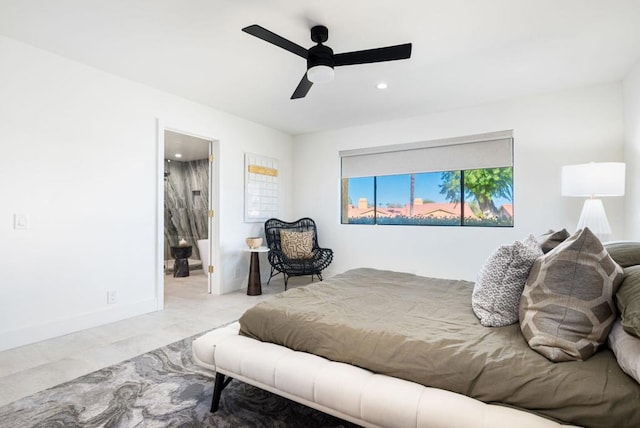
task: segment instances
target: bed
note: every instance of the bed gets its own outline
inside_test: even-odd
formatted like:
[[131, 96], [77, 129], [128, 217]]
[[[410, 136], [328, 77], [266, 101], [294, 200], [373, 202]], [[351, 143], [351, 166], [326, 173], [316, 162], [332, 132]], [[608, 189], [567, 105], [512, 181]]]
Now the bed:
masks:
[[495, 328], [482, 327], [470, 308], [473, 283], [423, 277], [405, 273], [363, 268], [346, 272], [323, 282], [291, 290], [259, 304], [247, 311], [236, 324], [209, 333], [193, 343], [196, 362], [217, 372], [212, 408], [216, 407], [227, 378], [238, 379], [363, 426], [421, 427], [426, 426], [527, 426], [536, 427], [568, 425], [589, 426], [640, 426], [640, 385], [620, 369], [612, 352], [605, 348], [586, 361], [553, 363], [529, 348], [517, 324]]

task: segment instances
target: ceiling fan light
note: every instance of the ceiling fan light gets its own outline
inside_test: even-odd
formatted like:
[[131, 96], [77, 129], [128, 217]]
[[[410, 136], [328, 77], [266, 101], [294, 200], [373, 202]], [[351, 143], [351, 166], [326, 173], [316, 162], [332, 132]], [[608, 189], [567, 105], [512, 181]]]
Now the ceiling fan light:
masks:
[[325, 65], [317, 65], [312, 67], [307, 70], [307, 78], [310, 82], [315, 83], [324, 83], [332, 81], [334, 77], [334, 70], [332, 67]]

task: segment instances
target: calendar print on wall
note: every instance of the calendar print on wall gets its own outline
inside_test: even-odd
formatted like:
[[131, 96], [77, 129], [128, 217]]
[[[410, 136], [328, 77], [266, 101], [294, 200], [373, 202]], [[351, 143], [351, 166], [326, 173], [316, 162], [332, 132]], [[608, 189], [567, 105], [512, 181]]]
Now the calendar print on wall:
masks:
[[276, 159], [250, 153], [245, 153], [245, 222], [264, 222], [265, 220], [279, 216], [279, 187], [278, 160]]

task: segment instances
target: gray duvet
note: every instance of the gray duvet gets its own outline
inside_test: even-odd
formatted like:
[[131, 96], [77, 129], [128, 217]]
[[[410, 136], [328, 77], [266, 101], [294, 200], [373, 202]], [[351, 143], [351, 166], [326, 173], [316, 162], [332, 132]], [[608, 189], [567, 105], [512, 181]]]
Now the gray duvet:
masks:
[[422, 277], [410, 274], [370, 269], [355, 269], [322, 282], [291, 290], [253, 307], [240, 318], [241, 334], [367, 369], [371, 371], [466, 395], [487, 403], [498, 403], [523, 409], [561, 421], [589, 427], [640, 427], [640, 385], [621, 371], [611, 351], [602, 349], [585, 362], [553, 363], [529, 348], [517, 324], [505, 327], [482, 327], [470, 308], [473, 283]]

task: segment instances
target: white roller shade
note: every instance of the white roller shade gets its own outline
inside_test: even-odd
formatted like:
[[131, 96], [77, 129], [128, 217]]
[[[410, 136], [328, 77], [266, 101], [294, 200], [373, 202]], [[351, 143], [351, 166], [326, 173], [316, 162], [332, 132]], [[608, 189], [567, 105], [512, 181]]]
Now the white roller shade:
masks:
[[342, 177], [346, 178], [446, 171], [464, 170], [513, 166], [513, 144], [512, 131], [503, 131], [494, 133], [415, 143], [342, 151], [340, 153], [342, 164]]

